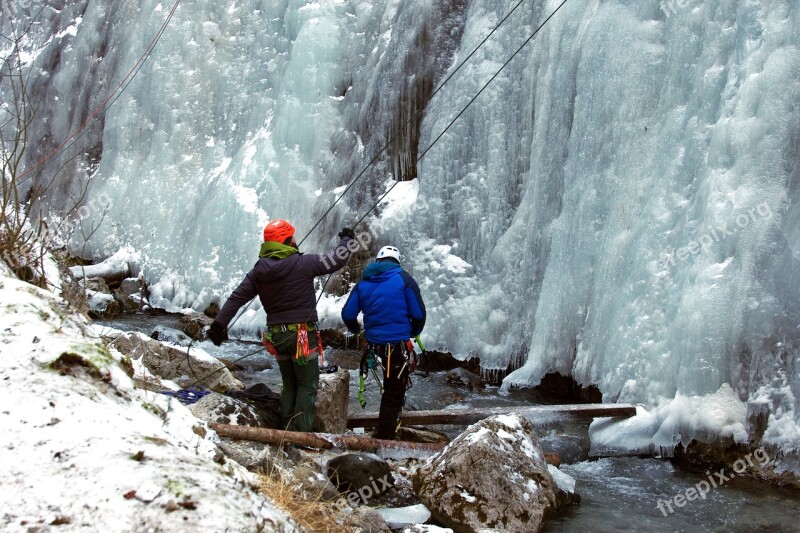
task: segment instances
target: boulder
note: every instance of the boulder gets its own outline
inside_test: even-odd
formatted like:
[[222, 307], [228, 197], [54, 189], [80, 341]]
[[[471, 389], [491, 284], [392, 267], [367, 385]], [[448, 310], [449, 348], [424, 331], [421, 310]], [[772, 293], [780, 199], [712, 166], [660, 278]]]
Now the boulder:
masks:
[[244, 389], [244, 385], [234, 377], [222, 363], [199, 348], [186, 349], [168, 345], [150, 338], [143, 334], [134, 332], [117, 332], [112, 334], [111, 345], [132, 360], [140, 360], [151, 373], [162, 378], [172, 380], [182, 387], [186, 387], [201, 379], [197, 384], [210, 389], [223, 391]]
[[112, 295], [105, 292], [102, 292], [86, 289], [87, 303], [89, 310], [89, 317], [94, 318], [110, 319], [117, 316], [122, 312], [122, 308]]
[[442, 451], [421, 465], [413, 477], [414, 487], [422, 503], [430, 509], [435, 519], [444, 525], [458, 531], [473, 532], [488, 528], [510, 531], [539, 531], [546, 512], [557, 504], [552, 478], [531, 422], [521, 415], [498, 415], [484, 420], [469, 427]]
[[445, 381], [448, 383], [453, 384], [467, 388], [469, 390], [476, 391], [484, 389], [484, 382], [480, 376], [463, 368], [457, 368], [447, 372], [445, 375]]
[[554, 483], [554, 490], [556, 498], [556, 504], [552, 510], [557, 511], [563, 510], [566, 507], [579, 504], [581, 500], [581, 496], [575, 491], [576, 482], [574, 478], [560, 470], [552, 464], [548, 464], [548, 468]]
[[182, 331], [194, 340], [206, 340], [205, 330], [210, 326], [213, 321], [213, 319], [203, 314], [195, 312], [182, 316], [180, 320]]
[[351, 492], [357, 494], [356, 503], [359, 499], [366, 505], [369, 499], [386, 491], [394, 482], [389, 464], [384, 460], [373, 454], [357, 453], [346, 453], [330, 460], [327, 464], [327, 475], [340, 492]]
[[121, 283], [119, 288], [113, 292], [115, 298], [124, 310], [129, 312], [136, 311], [148, 304], [143, 280], [140, 278], [126, 278]]
[[221, 394], [212, 393], [203, 397], [195, 403], [187, 407], [196, 417], [209, 423], [252, 426], [257, 427], [268, 427], [267, 423], [254, 407], [244, 401]]
[[150, 336], [153, 339], [158, 341], [165, 342], [181, 346], [189, 346], [194, 340], [183, 332], [175, 329], [159, 325], [155, 327]]
[[382, 516], [374, 509], [367, 507], [358, 507], [345, 516], [342, 527], [342, 531], [353, 531], [367, 533], [391, 533], [392, 529], [386, 524]]
[[301, 459], [300, 452], [294, 448], [288, 447], [284, 449], [277, 446], [264, 446], [263, 444], [249, 441], [238, 441], [222, 439], [217, 445], [224, 455], [251, 471], [270, 474], [275, 471], [282, 472], [291, 472], [295, 463]]
[[347, 430], [347, 423], [349, 396], [349, 374], [347, 370], [339, 369], [336, 373], [320, 375], [316, 404], [315, 420], [313, 428], [315, 432], [341, 434]]
[[338, 500], [341, 496], [337, 489], [325, 475], [319, 471], [316, 466], [306, 463], [295, 467], [287, 472], [286, 482], [297, 490], [303, 493], [313, 501], [329, 501]]

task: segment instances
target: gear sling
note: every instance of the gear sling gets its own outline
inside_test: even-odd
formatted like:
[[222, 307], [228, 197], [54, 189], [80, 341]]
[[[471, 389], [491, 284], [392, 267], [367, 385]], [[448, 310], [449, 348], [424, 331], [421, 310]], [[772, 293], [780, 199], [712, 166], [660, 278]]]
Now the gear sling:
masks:
[[416, 368], [416, 357], [411, 341], [391, 343], [369, 343], [365, 341], [362, 350], [360, 369], [358, 399], [363, 409], [366, 404], [363, 394], [365, 387], [365, 379], [370, 372], [374, 376], [383, 396], [380, 408], [378, 426], [374, 435], [377, 438], [394, 438], [395, 432], [400, 426], [400, 417], [405, 401], [405, 392], [412, 387], [411, 374]]

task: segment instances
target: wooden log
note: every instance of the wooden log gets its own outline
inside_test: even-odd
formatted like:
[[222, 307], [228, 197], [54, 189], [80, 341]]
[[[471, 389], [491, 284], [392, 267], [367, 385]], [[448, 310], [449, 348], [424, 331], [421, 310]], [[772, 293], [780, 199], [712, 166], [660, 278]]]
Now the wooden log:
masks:
[[[628, 404], [571, 404], [569, 405], [548, 405], [501, 407], [477, 409], [457, 410], [403, 411], [401, 422], [406, 425], [428, 425], [432, 424], [453, 425], [468, 425], [492, 416], [507, 414], [523, 414], [535, 422], [539, 419], [550, 420], [557, 420], [561, 418], [589, 420], [598, 417], [630, 417], [636, 415], [636, 407]], [[367, 428], [377, 426], [378, 418], [378, 413], [366, 413], [362, 414], [351, 414], [348, 418], [348, 428], [355, 428], [360, 427]]]
[[386, 450], [434, 453], [441, 451], [447, 444], [442, 443], [420, 443], [401, 441], [375, 439], [367, 436], [343, 434], [332, 434], [297, 432], [245, 426], [218, 424], [211, 424], [212, 428], [222, 437], [260, 442], [270, 444], [289, 443], [316, 449], [326, 449], [341, 448], [358, 451], [371, 451]]
[[[210, 424], [220, 437], [259, 442], [278, 445], [284, 443], [289, 443], [316, 449], [325, 449], [342, 448], [346, 450], [363, 451], [371, 451], [388, 450], [394, 452], [407, 452], [411, 456], [415, 456], [422, 452], [433, 454], [442, 450], [447, 445], [443, 443], [421, 443], [402, 441], [377, 439], [362, 435], [310, 433], [244, 426], [221, 424]], [[559, 466], [561, 461], [559, 453], [551, 452], [544, 452], [546, 462], [555, 466]]]

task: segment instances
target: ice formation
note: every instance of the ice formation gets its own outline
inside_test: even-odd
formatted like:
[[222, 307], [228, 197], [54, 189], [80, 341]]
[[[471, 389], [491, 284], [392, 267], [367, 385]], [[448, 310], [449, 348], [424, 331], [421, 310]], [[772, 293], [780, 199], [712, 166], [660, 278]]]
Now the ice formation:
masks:
[[[711, 395], [727, 383], [751, 414], [766, 411], [773, 420], [765, 435], [780, 443], [797, 434], [800, 295], [800, 170], [800, 6], [796, 2], [619, 0], [568, 2], [427, 153], [429, 145], [560, 1], [525, 2], [436, 96], [431, 92], [474, 48], [516, 2], [277, 1], [183, 2], [151, 57], [109, 112], [41, 175], [44, 180], [67, 162], [55, 207], [88, 180], [90, 197], [106, 194], [112, 205], [87, 247], [98, 260], [127, 245], [138, 251], [154, 303], [169, 308], [203, 307], [231, 290], [255, 259], [261, 225], [272, 216], [291, 219], [303, 234], [392, 135], [401, 134], [303, 246], [320, 252], [340, 227], [365, 213], [396, 177], [418, 178], [416, 185], [397, 187], [369, 219], [378, 241], [399, 245], [429, 304], [426, 344], [463, 356], [478, 355], [485, 369], [506, 369], [511, 361], [524, 363], [504, 380], [506, 386], [536, 384], [546, 372], [568, 373], [584, 384], [598, 384], [607, 400], [642, 402], [653, 408], [665, 398]], [[43, 11], [26, 55], [32, 68], [32, 95], [41, 103], [30, 160], [34, 161], [68, 135], [125, 75], [165, 18], [169, 2], [83, 0]], [[237, 325], [252, 330], [263, 322], [263, 313], [254, 307]], [[83, 223], [100, 222], [100, 212]]]

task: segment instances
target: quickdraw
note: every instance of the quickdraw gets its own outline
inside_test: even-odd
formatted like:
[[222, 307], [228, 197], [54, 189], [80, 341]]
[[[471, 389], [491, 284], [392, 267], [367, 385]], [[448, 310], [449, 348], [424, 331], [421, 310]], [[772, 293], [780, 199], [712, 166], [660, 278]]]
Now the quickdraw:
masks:
[[277, 357], [278, 355], [277, 350], [272, 342], [271, 334], [269, 330], [265, 330], [262, 336], [262, 343], [271, 355]]
[[308, 363], [307, 358], [310, 352], [308, 333], [306, 324], [299, 324], [297, 330], [297, 341], [295, 357], [298, 365], [305, 365]]

